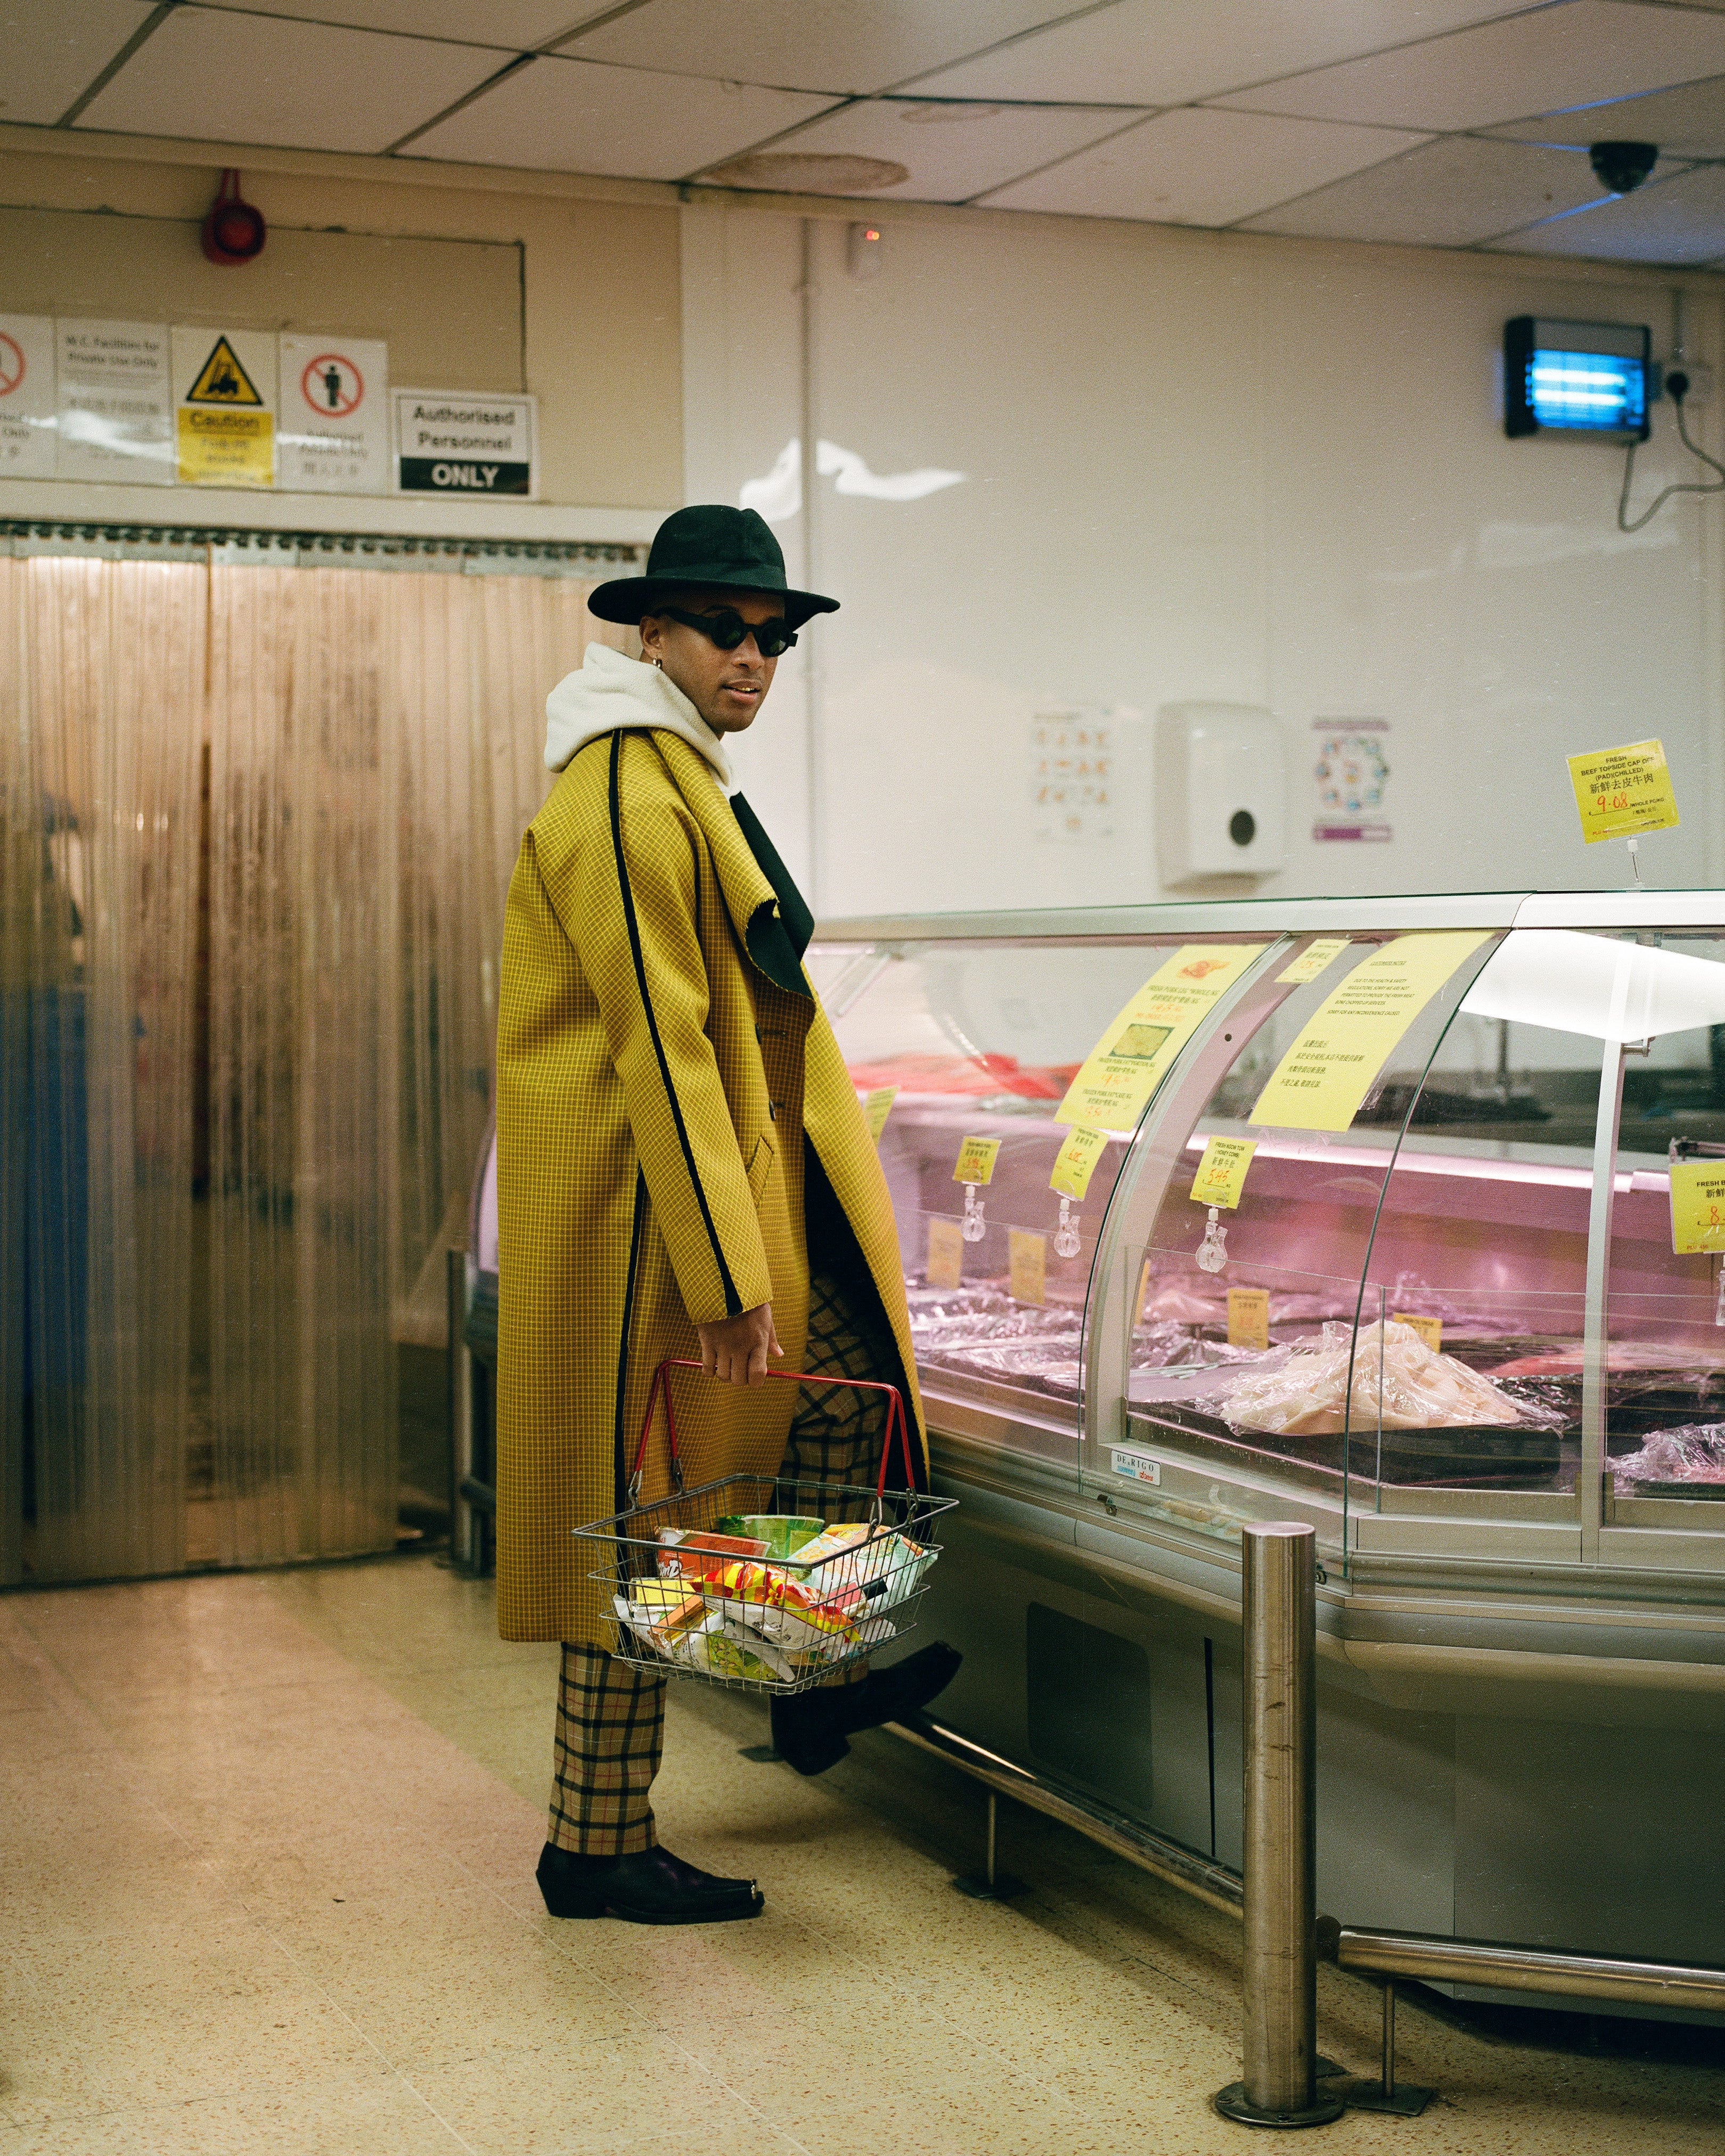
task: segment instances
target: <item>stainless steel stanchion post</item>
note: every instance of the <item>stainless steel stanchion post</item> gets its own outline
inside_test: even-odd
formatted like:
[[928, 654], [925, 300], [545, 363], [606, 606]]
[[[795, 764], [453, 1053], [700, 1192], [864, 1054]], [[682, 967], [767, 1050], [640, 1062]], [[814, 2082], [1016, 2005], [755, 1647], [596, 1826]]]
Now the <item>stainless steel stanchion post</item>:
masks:
[[1220, 2091], [1214, 2100], [1219, 2113], [1241, 2123], [1283, 2128], [1330, 2123], [1343, 2115], [1343, 2102], [1317, 2093], [1316, 2041], [1315, 1763], [1316, 1722], [1316, 1536], [1310, 1525], [1285, 1522], [1247, 1524], [1243, 1531], [1244, 1717], [1244, 2078]]
[[453, 1565], [477, 1573], [480, 1568], [479, 1546], [483, 1525], [463, 1486], [472, 1476], [474, 1429], [471, 1355], [466, 1342], [467, 1296], [467, 1256], [465, 1251], [451, 1249], [446, 1254], [446, 1291], [448, 1331], [448, 1389], [451, 1446], [449, 1554]]
[[1435, 2092], [1430, 2087], [1396, 2081], [1396, 1986], [1394, 1978], [1387, 1978], [1384, 1985], [1381, 2080], [1350, 2083], [1345, 2097], [1348, 2108], [1409, 2117], [1420, 2116]]
[[1024, 1883], [1011, 1875], [997, 1871], [998, 1802], [996, 1792], [991, 1788], [987, 1792], [985, 1869], [982, 1875], [967, 1875], [954, 1878], [952, 1884], [957, 1890], [973, 1899], [990, 1901], [1008, 1899], [1025, 1891]]

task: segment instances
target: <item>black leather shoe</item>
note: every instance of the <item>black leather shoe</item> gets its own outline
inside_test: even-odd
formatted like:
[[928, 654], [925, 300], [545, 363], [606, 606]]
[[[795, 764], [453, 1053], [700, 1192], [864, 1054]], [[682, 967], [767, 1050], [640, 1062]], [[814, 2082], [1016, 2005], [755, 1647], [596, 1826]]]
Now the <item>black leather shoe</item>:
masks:
[[752, 1880], [719, 1877], [680, 1861], [663, 1847], [618, 1857], [586, 1856], [546, 1844], [536, 1874], [548, 1912], [555, 1917], [578, 1918], [610, 1916], [634, 1922], [668, 1925], [740, 1921], [759, 1915], [765, 1899]]
[[963, 1656], [947, 1643], [936, 1642], [887, 1669], [849, 1686], [820, 1688], [770, 1702], [773, 1747], [798, 1773], [809, 1776], [825, 1771], [849, 1753], [847, 1736], [905, 1717], [926, 1706], [949, 1685], [962, 1664]]

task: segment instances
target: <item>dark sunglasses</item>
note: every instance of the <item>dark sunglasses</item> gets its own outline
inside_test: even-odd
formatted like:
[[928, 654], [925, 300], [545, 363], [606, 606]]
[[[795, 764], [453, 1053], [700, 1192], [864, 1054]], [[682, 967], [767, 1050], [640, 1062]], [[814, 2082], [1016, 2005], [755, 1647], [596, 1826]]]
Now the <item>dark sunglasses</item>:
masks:
[[726, 608], [700, 614], [670, 605], [657, 609], [661, 614], [702, 633], [721, 651], [736, 649], [752, 634], [762, 657], [774, 660], [797, 644], [797, 635], [781, 615], [755, 624], [745, 621], [735, 609]]

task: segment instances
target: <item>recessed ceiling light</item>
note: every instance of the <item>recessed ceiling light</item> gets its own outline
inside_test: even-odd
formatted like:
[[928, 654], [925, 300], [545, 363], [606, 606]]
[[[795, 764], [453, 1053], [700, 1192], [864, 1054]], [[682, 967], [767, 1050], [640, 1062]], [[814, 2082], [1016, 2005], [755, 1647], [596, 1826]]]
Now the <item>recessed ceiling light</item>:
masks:
[[899, 117], [905, 121], [920, 124], [962, 122], [989, 119], [999, 116], [1002, 109], [999, 105], [967, 102], [910, 101], [901, 106]]
[[866, 192], [899, 184], [910, 177], [908, 167], [898, 162], [860, 156], [830, 153], [762, 151], [747, 154], [711, 168], [704, 177], [712, 183], [800, 193], [845, 194]]

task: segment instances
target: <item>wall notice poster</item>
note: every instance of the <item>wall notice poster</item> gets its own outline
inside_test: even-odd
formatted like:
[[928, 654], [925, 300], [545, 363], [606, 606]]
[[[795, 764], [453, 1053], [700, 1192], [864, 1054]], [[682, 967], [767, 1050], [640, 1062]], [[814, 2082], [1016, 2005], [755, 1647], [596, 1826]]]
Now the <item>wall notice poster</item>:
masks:
[[173, 410], [170, 377], [170, 333], [167, 325], [61, 318], [56, 321], [56, 475], [57, 479], [172, 485], [175, 478]]
[[388, 492], [389, 476], [389, 421], [387, 345], [380, 341], [343, 337], [334, 333], [282, 334], [278, 341], [280, 398], [277, 484], [294, 490], [379, 495]]
[[1567, 761], [1585, 841], [1589, 844], [1678, 826], [1680, 819], [1661, 741], [1652, 739], [1609, 750], [1570, 756]]
[[180, 484], [255, 489], [274, 486], [277, 352], [275, 337], [259, 332], [175, 326], [172, 332], [172, 379], [176, 421], [177, 475]]
[[1034, 838], [1074, 844], [1112, 835], [1115, 826], [1114, 731], [1109, 713], [1098, 707], [1074, 706], [1037, 712], [1031, 725], [1031, 768]]
[[1384, 817], [1384, 795], [1390, 773], [1387, 751], [1389, 725], [1382, 719], [1327, 719], [1314, 721], [1317, 746], [1314, 774], [1317, 795], [1317, 812], [1312, 831], [1314, 842], [1388, 842], [1393, 829]]
[[1255, 1125], [1336, 1132], [1347, 1130], [1388, 1059], [1419, 1014], [1471, 954], [1490, 939], [1491, 931], [1409, 932], [1373, 949], [1322, 1002], [1281, 1060], [1248, 1119]]
[[532, 396], [495, 396], [403, 389], [393, 393], [397, 490], [399, 493], [536, 496], [536, 401]]
[[1127, 1132], [1134, 1128], [1151, 1096], [1204, 1016], [1259, 955], [1263, 944], [1241, 946], [1188, 945], [1176, 951], [1118, 1014], [1071, 1082], [1055, 1118], [1063, 1123], [1080, 1122], [1107, 1131]]
[[54, 325], [51, 318], [0, 315], [0, 477], [30, 479], [54, 477], [55, 464]]

